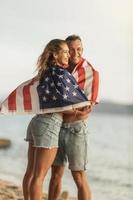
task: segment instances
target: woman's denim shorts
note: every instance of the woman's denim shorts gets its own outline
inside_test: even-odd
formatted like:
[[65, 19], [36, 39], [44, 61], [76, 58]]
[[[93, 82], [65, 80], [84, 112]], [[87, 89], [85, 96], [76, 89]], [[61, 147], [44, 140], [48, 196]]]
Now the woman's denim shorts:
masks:
[[27, 141], [33, 144], [34, 147], [51, 148], [58, 147], [58, 142], [60, 129], [62, 124], [62, 116], [56, 113], [51, 113], [53, 114], [40, 114], [33, 117], [28, 126], [27, 131], [27, 135], [25, 139]]

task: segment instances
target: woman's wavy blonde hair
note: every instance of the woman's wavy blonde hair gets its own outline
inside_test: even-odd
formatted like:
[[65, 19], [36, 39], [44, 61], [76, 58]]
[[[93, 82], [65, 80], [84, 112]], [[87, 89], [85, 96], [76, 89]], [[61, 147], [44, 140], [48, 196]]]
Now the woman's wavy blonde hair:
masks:
[[47, 67], [52, 66], [50, 65], [54, 65], [56, 64], [55, 59], [53, 55], [54, 53], [58, 53], [62, 48], [61, 49], [61, 45], [66, 44], [67, 44], [65, 40], [58, 39], [54, 39], [52, 40], [47, 44], [42, 53], [39, 57], [37, 63], [37, 69], [38, 73], [36, 78], [39, 79], [41, 79], [44, 74], [45, 71]]

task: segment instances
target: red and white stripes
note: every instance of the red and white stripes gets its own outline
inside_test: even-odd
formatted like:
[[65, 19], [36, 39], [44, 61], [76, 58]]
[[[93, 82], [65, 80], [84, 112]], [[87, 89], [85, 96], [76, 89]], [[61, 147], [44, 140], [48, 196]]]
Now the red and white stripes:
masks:
[[84, 92], [85, 94], [88, 98], [88, 100], [94, 103], [98, 103], [98, 95], [99, 79], [99, 75], [98, 73], [86, 59], [82, 59], [81, 61], [76, 67], [72, 73], [76, 80], [79, 86]]

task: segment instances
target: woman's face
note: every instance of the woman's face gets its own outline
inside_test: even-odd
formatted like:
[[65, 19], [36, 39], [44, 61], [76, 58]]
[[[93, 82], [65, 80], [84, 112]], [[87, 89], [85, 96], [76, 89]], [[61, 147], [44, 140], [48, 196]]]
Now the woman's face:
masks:
[[54, 56], [56, 63], [57, 64], [65, 68], [69, 67], [68, 66], [69, 57], [70, 57], [69, 53], [69, 49], [67, 45], [68, 44], [62, 44], [61, 46], [61, 50], [56, 54]]

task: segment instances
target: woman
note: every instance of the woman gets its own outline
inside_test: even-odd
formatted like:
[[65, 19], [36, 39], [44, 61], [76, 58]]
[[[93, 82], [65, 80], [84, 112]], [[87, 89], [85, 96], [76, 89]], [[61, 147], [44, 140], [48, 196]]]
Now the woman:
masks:
[[[60, 103], [66, 105], [65, 110], [69, 110], [70, 106], [73, 102], [71, 101], [76, 101], [76, 107], [82, 107], [82, 101], [87, 102], [88, 100], [82, 92], [78, 87], [74, 78], [64, 69], [68, 67], [69, 54], [69, 50], [67, 45], [64, 40], [55, 39], [49, 42], [41, 55], [38, 60], [38, 74], [37, 78], [39, 79], [40, 83], [38, 87], [38, 92], [40, 96], [39, 100], [43, 103], [41, 109], [46, 111], [45, 112], [49, 112], [45, 108], [46, 104], [51, 109], [56, 105], [58, 112], [45, 114], [39, 114], [32, 118], [27, 130], [27, 135], [26, 139], [29, 143], [28, 156], [28, 163], [25, 175], [23, 181], [23, 191], [25, 200], [41, 200], [42, 194], [42, 190], [43, 182], [48, 170], [51, 166], [54, 160], [55, 156], [57, 152], [58, 144], [58, 137], [62, 122], [62, 115]], [[56, 95], [51, 96], [49, 91], [50, 86], [53, 94], [56, 90]], [[69, 87], [66, 86], [64, 81], [68, 82]], [[59, 70], [62, 74], [58, 74], [57, 67]], [[75, 109], [67, 112], [76, 112]], [[76, 97], [78, 92], [79, 95], [78, 98]], [[67, 77], [71, 77], [71, 83], [69, 78]], [[53, 82], [55, 85], [51, 86]], [[69, 90], [73, 93], [71, 95]], [[57, 98], [57, 102], [55, 105], [55, 102]], [[76, 92], [74, 91], [77, 87]], [[59, 79], [60, 81], [56, 81]], [[74, 100], [71, 99], [74, 98]]]

